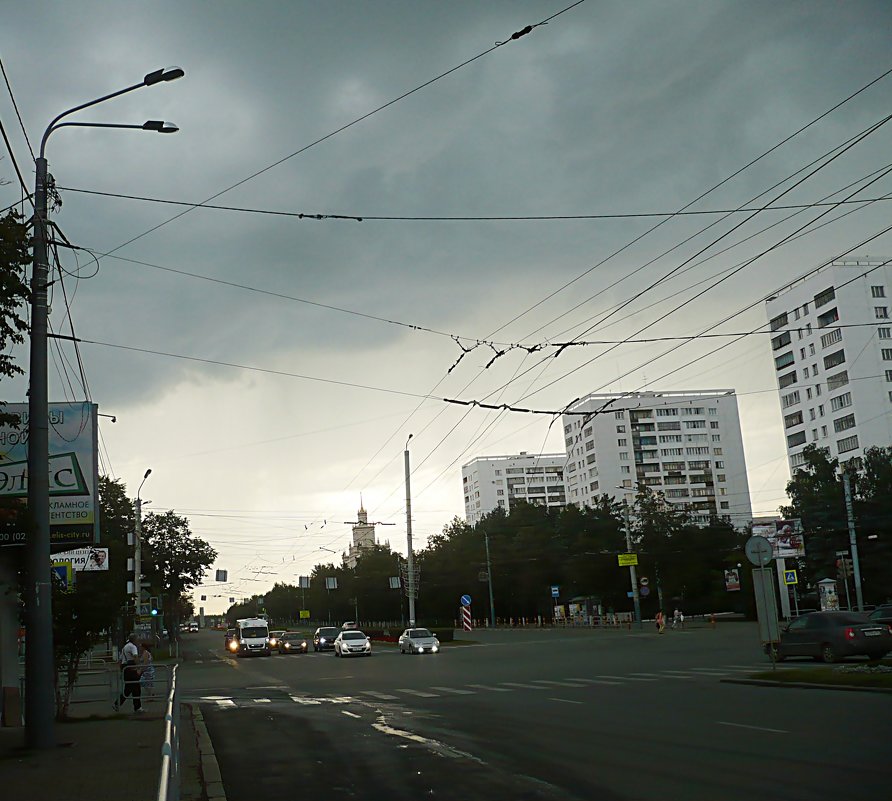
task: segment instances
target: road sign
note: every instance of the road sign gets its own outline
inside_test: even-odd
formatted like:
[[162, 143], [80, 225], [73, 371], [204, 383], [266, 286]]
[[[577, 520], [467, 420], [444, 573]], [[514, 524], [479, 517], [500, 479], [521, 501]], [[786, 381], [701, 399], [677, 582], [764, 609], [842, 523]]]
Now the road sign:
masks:
[[550, 589], [551, 589], [551, 597], [554, 598], [558, 598], [560, 594], [560, 587], [557, 585], [552, 585]]
[[755, 567], [764, 567], [772, 562], [773, 556], [773, 549], [771, 543], [766, 537], [759, 535], [753, 535], [747, 541], [745, 545], [745, 552], [748, 559]]
[[633, 566], [638, 566], [638, 557], [636, 553], [617, 554], [618, 564], [620, 567]]
[[461, 606], [465, 607], [470, 607], [472, 599], [470, 595], [465, 594], [460, 597]]
[[784, 570], [784, 581], [786, 585], [797, 585], [798, 583], [797, 570]]
[[639, 580], [640, 586], [644, 587], [648, 586], [650, 580], [646, 577], [641, 577]]
[[63, 584], [66, 589], [70, 588], [74, 580], [72, 562], [69, 560], [59, 560], [52, 563], [52, 572], [59, 581]]
[[310, 617], [310, 610], [300, 610], [299, 615], [301, 620], [302, 619], [309, 619]]
[[627, 591], [627, 598], [634, 598], [634, 594], [635, 595], [633, 591]]
[[640, 595], [643, 597], [647, 597], [649, 594], [650, 590], [649, 586], [645, 585], [640, 588]]

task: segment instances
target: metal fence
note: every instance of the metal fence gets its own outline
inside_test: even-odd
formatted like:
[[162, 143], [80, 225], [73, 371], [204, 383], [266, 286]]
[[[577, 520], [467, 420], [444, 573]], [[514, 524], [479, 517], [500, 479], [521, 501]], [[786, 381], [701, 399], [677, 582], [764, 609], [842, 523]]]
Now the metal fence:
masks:
[[157, 797], [157, 801], [179, 801], [180, 795], [180, 763], [179, 746], [180, 708], [176, 678], [177, 668], [175, 664], [170, 671], [170, 687], [167, 698], [167, 704], [165, 714], [165, 736], [161, 752], [161, 764]]

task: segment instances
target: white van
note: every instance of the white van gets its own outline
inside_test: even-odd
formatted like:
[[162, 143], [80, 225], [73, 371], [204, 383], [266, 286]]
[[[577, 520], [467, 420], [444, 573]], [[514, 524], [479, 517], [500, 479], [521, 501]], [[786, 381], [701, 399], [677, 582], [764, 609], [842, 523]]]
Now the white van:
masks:
[[238, 643], [237, 656], [254, 655], [271, 656], [271, 651], [269, 641], [269, 632], [267, 620], [259, 618], [247, 618], [237, 620], [235, 639]]

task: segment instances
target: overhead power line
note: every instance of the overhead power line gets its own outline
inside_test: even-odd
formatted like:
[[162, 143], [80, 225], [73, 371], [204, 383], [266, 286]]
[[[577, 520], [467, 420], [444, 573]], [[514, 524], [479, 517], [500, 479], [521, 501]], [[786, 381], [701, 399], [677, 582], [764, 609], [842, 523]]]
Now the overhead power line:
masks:
[[23, 134], [31, 155], [32, 162], [36, 161], [36, 157], [18, 107], [2, 58], [0, 58], [0, 68], [14, 109], [17, 117]]
[[542, 27], [561, 15], [582, 4], [586, 0], [577, 1], [533, 25], [528, 25], [512, 34], [505, 41], [497, 41], [493, 46], [411, 89], [347, 123], [225, 188], [207, 198], [200, 204], [192, 206], [117, 246], [103, 255], [110, 255], [198, 208], [265, 173], [386, 109], [502, 47], [527, 35], [537, 28]]
[[[799, 210], [834, 205], [828, 202], [820, 202], [757, 207], [745, 206], [729, 209], [711, 209], [676, 211], [602, 213], [595, 214], [485, 215], [429, 215], [419, 216], [302, 212], [201, 203], [70, 187], [59, 187], [60, 191], [66, 191], [97, 196], [185, 207], [284, 217], [302, 220], [326, 220], [367, 222], [486, 222], [490, 221], [509, 222], [633, 219], [664, 217], [727, 215], [745, 212]], [[852, 204], [860, 202], [889, 200], [888, 196], [858, 201], [845, 201]]]

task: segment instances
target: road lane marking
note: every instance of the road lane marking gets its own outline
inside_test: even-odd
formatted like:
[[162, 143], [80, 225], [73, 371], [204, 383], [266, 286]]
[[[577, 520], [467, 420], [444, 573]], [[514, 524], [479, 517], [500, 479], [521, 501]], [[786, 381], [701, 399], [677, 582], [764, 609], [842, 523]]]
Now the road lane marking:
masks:
[[424, 698], [428, 698], [439, 697], [434, 693], [429, 693], [412, 689], [404, 688], [395, 688], [395, 692], [400, 692]]
[[488, 685], [480, 684], [468, 684], [467, 686], [489, 691], [502, 692], [511, 692], [512, 690], [507, 688], [501, 687], [497, 687]]
[[582, 684], [567, 681], [543, 680], [531, 680], [535, 683], [540, 684], [544, 684], [553, 686], [568, 687], [582, 687], [586, 685]]
[[391, 700], [396, 700], [397, 696], [387, 694], [374, 691], [362, 691], [362, 694], [371, 696], [377, 699], [390, 701]]
[[773, 733], [789, 734], [789, 731], [765, 727], [721, 721], [717, 721], [718, 724], [728, 726]]
[[321, 701], [317, 699], [303, 697], [294, 695], [290, 695], [291, 700], [296, 703], [304, 705], [321, 705]]
[[474, 691], [457, 689], [446, 687], [434, 686], [429, 689], [437, 690], [442, 692], [454, 694], [459, 695], [464, 695], [475, 694]]
[[500, 682], [500, 684], [507, 686], [516, 688], [531, 689], [541, 690], [548, 689], [545, 687], [531, 684], [527, 684], [514, 682]]
[[614, 685], [619, 685], [622, 683], [618, 681], [603, 680], [587, 678], [570, 678], [569, 681], [581, 682], [587, 684]]
[[359, 719], [362, 717], [359, 715], [347, 710], [341, 710], [342, 714], [349, 716], [353, 718]]
[[550, 700], [559, 702], [568, 703], [581, 705], [584, 703], [580, 701], [559, 698], [553, 697], [548, 699]]
[[605, 675], [599, 675], [598, 678], [610, 680], [627, 681], [642, 681], [640, 682], [656, 681], [656, 679], [642, 678], [634, 677], [626, 675], [627, 676]]
[[662, 674], [649, 673], [641, 672], [627, 674], [630, 676], [649, 677], [656, 678], [663, 678]]
[[218, 706], [223, 708], [230, 707], [235, 707], [236, 705], [234, 701], [230, 699], [221, 699], [214, 701]]
[[254, 703], [271, 703], [271, 699], [267, 698], [255, 698], [257, 699], [253, 699]]

